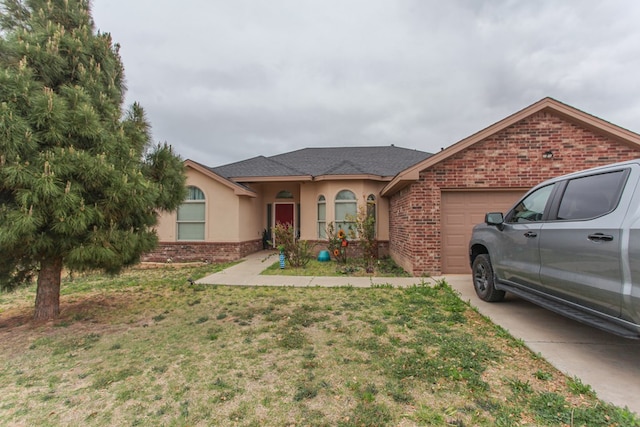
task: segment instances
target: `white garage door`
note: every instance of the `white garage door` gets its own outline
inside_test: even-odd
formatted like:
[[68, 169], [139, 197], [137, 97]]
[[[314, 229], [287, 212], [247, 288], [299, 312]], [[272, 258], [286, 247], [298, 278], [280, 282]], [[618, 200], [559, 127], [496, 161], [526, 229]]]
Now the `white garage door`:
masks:
[[505, 212], [527, 191], [523, 190], [493, 190], [491, 191], [443, 191], [441, 207], [442, 257], [442, 272], [451, 274], [456, 273], [469, 273], [468, 243], [470, 239], [473, 226], [484, 221], [485, 212]]

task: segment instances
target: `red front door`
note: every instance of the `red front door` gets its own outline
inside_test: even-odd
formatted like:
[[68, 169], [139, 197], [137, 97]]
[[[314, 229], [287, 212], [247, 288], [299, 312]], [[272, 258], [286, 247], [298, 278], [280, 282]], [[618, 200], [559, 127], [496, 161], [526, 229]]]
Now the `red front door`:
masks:
[[275, 225], [280, 224], [291, 224], [291, 226], [295, 226], [294, 221], [294, 204], [288, 203], [279, 203], [275, 205]]
[[[282, 224], [289, 224], [293, 227], [295, 227], [294, 220], [294, 204], [290, 203], [276, 203], [275, 206], [275, 225]], [[275, 241], [275, 235], [273, 236], [274, 246], [275, 246], [279, 243]]]

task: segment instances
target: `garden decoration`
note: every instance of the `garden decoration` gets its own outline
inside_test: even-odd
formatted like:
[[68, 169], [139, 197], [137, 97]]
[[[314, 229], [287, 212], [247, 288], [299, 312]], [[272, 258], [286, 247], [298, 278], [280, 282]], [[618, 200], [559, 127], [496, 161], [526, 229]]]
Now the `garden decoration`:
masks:
[[334, 255], [337, 261], [344, 263], [348, 262], [347, 261], [347, 249], [349, 242], [348, 242], [346, 233], [341, 229], [339, 229], [336, 237], [337, 237], [339, 245], [338, 247], [334, 249]]
[[323, 251], [320, 251], [317, 258], [319, 262], [327, 262], [331, 260], [329, 251], [325, 250], [321, 250]]
[[337, 262], [345, 264], [347, 263], [347, 248], [349, 244], [347, 238], [347, 234], [344, 230], [340, 228], [336, 231], [332, 222], [327, 225], [326, 231], [328, 240], [327, 244], [327, 248], [330, 254]]
[[280, 269], [284, 269], [285, 267], [285, 255], [284, 246], [280, 246], [278, 247], [279, 251], [279, 263]]

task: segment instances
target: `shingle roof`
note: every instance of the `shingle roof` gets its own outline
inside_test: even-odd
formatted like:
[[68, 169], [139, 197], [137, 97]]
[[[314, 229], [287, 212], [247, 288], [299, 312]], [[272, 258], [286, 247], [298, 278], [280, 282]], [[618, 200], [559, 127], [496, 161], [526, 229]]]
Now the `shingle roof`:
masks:
[[227, 178], [240, 177], [277, 176], [292, 176], [309, 175], [304, 172], [278, 162], [263, 156], [260, 156], [214, 168], [210, 169], [218, 174]]
[[299, 176], [348, 175], [371, 175], [391, 177], [408, 168], [428, 158], [431, 154], [426, 152], [398, 147], [392, 146], [307, 148], [269, 157], [259, 156], [246, 160], [217, 167], [211, 168], [214, 172], [227, 178], [252, 177]]

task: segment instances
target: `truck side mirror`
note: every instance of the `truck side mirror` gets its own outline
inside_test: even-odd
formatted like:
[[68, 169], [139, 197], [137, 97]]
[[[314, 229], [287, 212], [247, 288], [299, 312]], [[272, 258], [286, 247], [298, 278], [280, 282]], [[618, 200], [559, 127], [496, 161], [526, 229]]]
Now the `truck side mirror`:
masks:
[[485, 214], [485, 222], [487, 225], [491, 225], [500, 226], [504, 223], [504, 218], [502, 213], [500, 212], [491, 212]]

